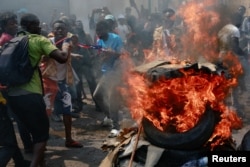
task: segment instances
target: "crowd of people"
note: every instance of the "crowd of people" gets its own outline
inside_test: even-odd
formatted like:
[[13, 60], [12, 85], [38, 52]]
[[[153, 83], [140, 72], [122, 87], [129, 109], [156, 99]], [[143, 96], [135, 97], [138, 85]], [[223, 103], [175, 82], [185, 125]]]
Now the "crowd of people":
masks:
[[[49, 136], [49, 116], [54, 121], [62, 121], [65, 128], [65, 147], [78, 148], [84, 147], [81, 143], [73, 139], [71, 134], [72, 122], [72, 117], [78, 118], [84, 104], [83, 100], [86, 96], [83, 84], [83, 79], [86, 79], [96, 111], [104, 113], [103, 126], [110, 126], [111, 132], [110, 137], [115, 136], [120, 132], [118, 111], [123, 107], [121, 94], [116, 88], [122, 84], [121, 63], [120, 55], [124, 52], [129, 53], [135, 65], [139, 65], [145, 62], [145, 50], [150, 50], [158, 57], [167, 55], [169, 58], [173, 58], [180, 50], [178, 38], [182, 32], [181, 26], [183, 23], [177, 21], [177, 15], [175, 10], [168, 8], [161, 13], [151, 13], [147, 10], [143, 8], [139, 12], [137, 17], [131, 14], [131, 7], [127, 7], [124, 14], [122, 13], [115, 17], [109, 9], [107, 7], [100, 9], [94, 9], [89, 19], [89, 27], [91, 31], [95, 31], [93, 36], [85, 32], [82, 21], [73, 14], [68, 16], [63, 15], [58, 18], [54, 18], [50, 23], [41, 23], [38, 16], [31, 13], [24, 13], [18, 21], [17, 15], [13, 12], [0, 12], [0, 19], [1, 32], [0, 43], [0, 47], [16, 36], [24, 35], [28, 35], [29, 39], [29, 53], [30, 59], [33, 65], [40, 63], [39, 68], [34, 73], [30, 82], [20, 86], [7, 88], [3, 85], [0, 85], [2, 96], [0, 118], [8, 118], [5, 123], [11, 130], [9, 135], [5, 135], [11, 138], [3, 141], [1, 136], [0, 148], [0, 166], [5, 166], [12, 157], [19, 166], [44, 166], [44, 153]], [[240, 6], [239, 10], [231, 17], [232, 21], [223, 27], [217, 35], [223, 44], [221, 48], [221, 56], [227, 51], [231, 50], [241, 58], [242, 64], [246, 64], [244, 70], [247, 71], [247, 63], [250, 52], [250, 16], [245, 16], [246, 10], [245, 6]], [[24, 160], [16, 141], [13, 130], [13, 126], [9, 117], [16, 121], [23, 144], [26, 153], [33, 153], [33, 158], [31, 162]], [[234, 96], [234, 103], [242, 117], [243, 115], [242, 110], [239, 104], [237, 94], [233, 92]], [[239, 85], [241, 93], [246, 90], [244, 76]], [[4, 128], [1, 127], [1, 135]], [[7, 103], [3, 100], [7, 98]]]

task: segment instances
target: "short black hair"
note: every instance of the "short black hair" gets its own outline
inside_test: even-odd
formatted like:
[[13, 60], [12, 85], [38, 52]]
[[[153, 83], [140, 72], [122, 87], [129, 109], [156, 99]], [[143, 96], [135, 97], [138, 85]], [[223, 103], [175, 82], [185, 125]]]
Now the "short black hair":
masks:
[[40, 21], [38, 17], [34, 14], [30, 13], [27, 13], [25, 14], [21, 17], [20, 24], [22, 28], [26, 29], [30, 24], [39, 22]]
[[101, 21], [97, 22], [96, 26], [96, 30], [100, 30], [100, 29], [104, 30], [102, 29], [107, 30], [109, 30], [109, 25], [106, 20], [99, 20]]
[[167, 15], [169, 18], [173, 16], [174, 14], [175, 16], [175, 10], [171, 8], [168, 8], [164, 9], [162, 13], [164, 14], [168, 14]]
[[67, 24], [62, 20], [56, 20], [52, 23], [52, 27], [57, 23], [64, 24], [67, 28]]
[[70, 22], [70, 18], [66, 16], [62, 16], [58, 19], [64, 22], [67, 27], [70, 27], [71, 26]]
[[246, 11], [246, 7], [242, 5], [240, 5], [238, 9], [242, 9], [242, 10]]
[[13, 19], [17, 19], [17, 15], [13, 12], [9, 11], [1, 13], [0, 14], [0, 28], [3, 30], [5, 26], [6, 26], [8, 21]]
[[81, 29], [84, 29], [84, 26], [82, 21], [80, 20], [76, 20], [76, 25], [79, 25], [76, 27], [79, 27], [80, 25]]

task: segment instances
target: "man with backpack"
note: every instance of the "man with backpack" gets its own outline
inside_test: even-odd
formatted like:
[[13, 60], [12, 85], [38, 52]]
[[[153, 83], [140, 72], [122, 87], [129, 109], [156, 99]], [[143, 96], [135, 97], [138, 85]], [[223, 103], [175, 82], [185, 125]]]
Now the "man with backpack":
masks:
[[27, 13], [22, 16], [20, 21], [21, 27], [24, 32], [28, 37], [28, 52], [31, 63], [33, 67], [36, 67], [30, 80], [26, 83], [20, 85], [14, 86], [9, 86], [8, 91], [8, 101], [10, 106], [12, 110], [27, 128], [32, 135], [34, 147], [32, 161], [30, 166], [33, 167], [41, 166], [45, 166], [44, 157], [44, 153], [47, 141], [49, 137], [49, 120], [46, 111], [46, 107], [43, 98], [43, 91], [41, 75], [39, 73], [39, 68], [35, 66], [40, 62], [43, 55], [49, 56], [54, 59], [60, 63], [63, 63], [67, 61], [67, 53], [61, 51], [56, 47], [46, 38], [40, 35], [41, 31], [40, 22], [37, 16], [31, 13]]
[[[6, 86], [0, 86], [0, 90], [4, 89], [3, 90], [0, 94], [0, 140], [1, 138], [0, 145], [0, 160], [1, 158], [0, 166], [5, 166], [9, 162], [11, 158], [13, 159], [16, 166], [29, 166], [29, 165], [28, 161], [24, 160], [24, 158], [18, 146], [12, 122], [11, 118], [12, 119], [16, 122], [18, 126], [17, 126], [24, 146], [25, 152], [28, 150], [32, 151], [33, 144], [32, 143], [31, 137], [24, 125], [18, 119], [10, 110], [7, 104], [5, 97], [6, 91], [5, 92]], [[0, 48], [5, 44], [9, 42], [12, 38], [14, 38], [18, 30], [18, 25], [17, 16], [14, 12], [7, 11], [0, 14], [0, 27], [2, 31], [2, 33], [0, 37]], [[8, 129], [8, 131], [5, 130]]]
[[[7, 11], [0, 14], [0, 26], [3, 32], [0, 38], [0, 47], [4, 47], [2, 49], [4, 50], [4, 48], [10, 48], [10, 45], [6, 46], [2, 46], [5, 44], [9, 43], [9, 41], [15, 37], [17, 32], [18, 32], [18, 25], [17, 16], [15, 13], [8, 11]], [[33, 144], [32, 139], [29, 132], [28, 133], [27, 129], [11, 110], [7, 106], [8, 110], [8, 113], [12, 120], [14, 120], [17, 124], [18, 130], [20, 134], [21, 139], [24, 147], [25, 153], [31, 153], [33, 149]], [[1, 80], [3, 80], [4, 82], [8, 81], [2, 76], [1, 75]], [[12, 77], [16, 80], [19, 80], [15, 77]], [[4, 51], [2, 51], [1, 50], [1, 55], [2, 55]], [[12, 76], [7, 74], [7, 75], [11, 77]], [[0, 67], [3, 68], [5, 67]]]

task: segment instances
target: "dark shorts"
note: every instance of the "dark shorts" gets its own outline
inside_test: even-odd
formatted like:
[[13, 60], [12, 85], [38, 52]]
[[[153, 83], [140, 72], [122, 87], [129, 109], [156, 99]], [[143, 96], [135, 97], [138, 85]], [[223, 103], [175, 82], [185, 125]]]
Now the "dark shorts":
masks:
[[46, 112], [46, 108], [45, 103], [43, 99], [43, 96], [39, 94], [30, 94], [26, 95], [14, 96], [9, 96], [8, 99], [9, 104], [12, 110], [17, 116], [21, 122], [25, 125], [30, 133], [31, 133], [33, 140], [34, 143], [45, 142], [49, 139], [49, 119]]
[[0, 104], [0, 147], [3, 146], [13, 147], [17, 147], [17, 143], [15, 133], [12, 122], [9, 117], [8, 113], [7, 112], [7, 106], [5, 105]]
[[59, 84], [58, 85], [59, 91], [57, 93], [56, 98], [55, 96], [54, 107], [54, 111], [56, 114], [71, 115], [72, 104], [71, 99], [71, 95], [69, 91], [69, 87], [66, 83], [65, 81], [61, 81], [57, 83]]

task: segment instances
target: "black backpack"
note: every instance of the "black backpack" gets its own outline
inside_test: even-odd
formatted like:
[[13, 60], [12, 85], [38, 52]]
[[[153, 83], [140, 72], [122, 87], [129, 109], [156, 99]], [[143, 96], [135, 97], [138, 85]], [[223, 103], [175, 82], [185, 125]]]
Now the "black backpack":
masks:
[[33, 73], [36, 67], [32, 67], [29, 56], [28, 49], [28, 35], [23, 35], [25, 36], [19, 36], [12, 39], [7, 43], [3, 45], [1, 49], [0, 50], [0, 82], [2, 85], [11, 86], [16, 86], [24, 84], [30, 81], [33, 75]]

